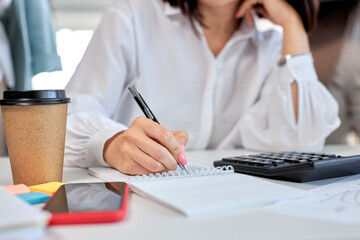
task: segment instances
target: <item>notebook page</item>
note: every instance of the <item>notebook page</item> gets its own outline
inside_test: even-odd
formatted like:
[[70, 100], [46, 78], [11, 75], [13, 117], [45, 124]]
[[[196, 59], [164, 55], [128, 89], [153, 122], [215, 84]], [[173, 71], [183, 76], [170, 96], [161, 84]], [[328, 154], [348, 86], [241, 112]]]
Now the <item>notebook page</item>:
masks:
[[247, 208], [262, 206], [282, 201], [300, 198], [309, 196], [309, 192], [292, 188], [250, 176], [241, 174], [228, 174], [224, 175], [186, 178], [169, 179], [162, 181], [151, 182], [147, 181], [130, 183], [131, 189], [138, 194], [175, 209], [189, 217]]
[[[219, 175], [205, 176], [184, 176], [177, 178], [167, 177], [169, 178], [150, 179], [135, 181], [130, 180], [136, 178], [123, 174], [118, 171], [111, 168], [90, 168], [89, 173], [94, 176], [106, 181], [123, 181], [128, 182], [131, 189], [138, 194], [172, 208], [188, 216], [193, 216], [245, 208], [256, 207], [286, 200], [309, 196], [308, 192], [273, 183], [263, 179], [241, 174], [232, 173]], [[189, 170], [197, 168], [196, 166], [189, 166]]]

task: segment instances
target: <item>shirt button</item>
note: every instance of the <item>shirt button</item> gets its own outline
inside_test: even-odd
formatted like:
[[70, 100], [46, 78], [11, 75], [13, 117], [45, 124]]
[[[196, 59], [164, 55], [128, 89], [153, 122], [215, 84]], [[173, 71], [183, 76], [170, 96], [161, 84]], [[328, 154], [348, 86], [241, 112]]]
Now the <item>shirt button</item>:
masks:
[[218, 70], [222, 70], [223, 69], [223, 65], [222, 64], [218, 64], [217, 67]]

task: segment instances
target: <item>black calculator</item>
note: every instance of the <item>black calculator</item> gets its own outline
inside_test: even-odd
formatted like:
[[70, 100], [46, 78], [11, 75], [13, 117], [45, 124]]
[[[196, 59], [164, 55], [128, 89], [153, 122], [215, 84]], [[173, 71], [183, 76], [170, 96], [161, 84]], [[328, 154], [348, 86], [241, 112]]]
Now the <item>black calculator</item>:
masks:
[[304, 182], [330, 178], [356, 174], [360, 173], [360, 155], [354, 156], [338, 156], [334, 154], [299, 152], [281, 152], [277, 153], [264, 153], [252, 155], [229, 157], [214, 162], [214, 167], [230, 165], [234, 167], [235, 172], [248, 174], [275, 179], [297, 182]]

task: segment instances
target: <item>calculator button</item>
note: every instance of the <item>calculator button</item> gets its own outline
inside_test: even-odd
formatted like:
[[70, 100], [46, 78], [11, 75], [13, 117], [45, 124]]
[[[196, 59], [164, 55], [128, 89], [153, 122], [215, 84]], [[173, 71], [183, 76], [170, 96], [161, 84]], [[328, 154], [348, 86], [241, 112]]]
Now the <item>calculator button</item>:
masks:
[[272, 163], [277, 166], [282, 165], [286, 164], [285, 163], [285, 161], [281, 160], [273, 160]]
[[258, 157], [255, 157], [251, 159], [255, 161], [260, 161], [269, 162], [269, 159], [262, 158]]
[[332, 154], [322, 154], [321, 156], [329, 158], [336, 158], [336, 155]]
[[285, 160], [285, 162], [294, 163], [304, 163], [308, 161], [304, 159], [287, 159], [289, 160]]
[[235, 157], [233, 158], [236, 159], [249, 160], [253, 159], [253, 157], [249, 156], [237, 156]]
[[257, 166], [266, 167], [270, 167], [274, 165], [270, 162], [266, 162], [255, 160], [254, 162]]
[[235, 158], [231, 158], [223, 159], [226, 161], [238, 163], [242, 164], [246, 164], [255, 165], [251, 159], [248, 159], [244, 157], [233, 157]]

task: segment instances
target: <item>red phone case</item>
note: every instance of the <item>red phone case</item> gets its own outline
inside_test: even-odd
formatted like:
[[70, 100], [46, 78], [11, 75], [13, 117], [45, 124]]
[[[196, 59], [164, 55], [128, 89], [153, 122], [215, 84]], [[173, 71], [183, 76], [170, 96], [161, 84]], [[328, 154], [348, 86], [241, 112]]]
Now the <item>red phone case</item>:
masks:
[[[127, 209], [127, 202], [129, 190], [128, 184], [125, 183], [124, 189], [124, 193], [122, 199], [122, 204], [120, 209], [115, 211], [109, 211], [87, 212], [61, 213], [52, 213], [49, 221], [49, 225], [68, 224], [84, 224], [103, 223], [114, 222], [122, 220], [125, 217]], [[50, 199], [47, 201], [51, 201], [51, 197]]]

